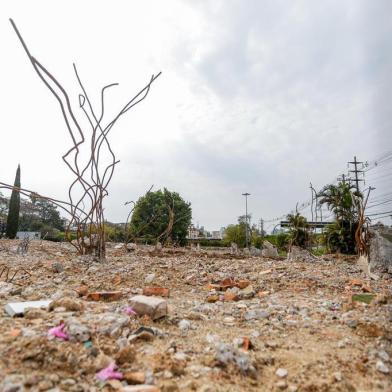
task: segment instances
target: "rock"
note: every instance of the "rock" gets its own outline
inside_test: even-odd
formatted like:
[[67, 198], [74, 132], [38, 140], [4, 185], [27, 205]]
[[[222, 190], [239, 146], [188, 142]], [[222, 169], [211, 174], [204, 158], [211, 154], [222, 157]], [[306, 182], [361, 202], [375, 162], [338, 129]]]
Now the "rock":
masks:
[[84, 309], [84, 305], [78, 300], [74, 298], [68, 297], [63, 297], [53, 301], [49, 304], [49, 310], [52, 310], [56, 308], [61, 307], [65, 309], [67, 311], [81, 311]]
[[38, 383], [38, 390], [41, 391], [46, 391], [52, 388], [53, 386], [53, 382], [47, 379], [44, 379]]
[[235, 325], [235, 318], [232, 316], [228, 316], [223, 318], [223, 323], [226, 325], [231, 326]]
[[153, 385], [141, 384], [142, 385], [127, 386], [123, 387], [120, 391], [121, 392], [161, 392], [161, 390], [157, 387]]
[[156, 277], [155, 273], [151, 273], [149, 274], [145, 277], [144, 281], [146, 284], [150, 284], [154, 281]]
[[88, 286], [86, 285], [83, 285], [79, 286], [76, 290], [76, 291], [79, 297], [83, 297], [87, 296], [88, 292]]
[[318, 258], [310, 253], [308, 250], [300, 248], [301, 247], [296, 246], [292, 246], [290, 251], [288, 253], [287, 257], [287, 261], [294, 262], [315, 262]]
[[42, 319], [46, 318], [48, 312], [39, 308], [31, 308], [26, 310], [24, 315], [25, 319]]
[[381, 272], [389, 269], [392, 265], [392, 229], [385, 226], [378, 226], [370, 229], [370, 243], [369, 262], [369, 266], [372, 271], [377, 271]]
[[143, 372], [124, 372], [123, 374], [124, 380], [133, 385], [134, 384], [144, 384], [146, 379], [145, 373]]
[[287, 377], [288, 373], [288, 371], [286, 369], [282, 368], [278, 368], [275, 373], [275, 375], [281, 378], [283, 378]]
[[388, 374], [390, 372], [389, 368], [385, 365], [383, 361], [379, 360], [376, 363], [376, 367], [377, 371], [378, 371], [384, 374]]
[[286, 382], [287, 381], [281, 380], [279, 381], [275, 384], [278, 389], [283, 390], [287, 388], [288, 386]]
[[263, 257], [271, 258], [275, 258], [279, 257], [279, 255], [276, 247], [272, 245], [269, 241], [264, 241], [263, 244], [263, 248], [261, 253]]
[[3, 392], [23, 392], [25, 391], [24, 384], [24, 376], [20, 375], [8, 375], [3, 379], [0, 385], [0, 390]]
[[86, 342], [90, 339], [91, 335], [89, 328], [84, 325], [82, 325], [78, 319], [71, 317], [73, 318], [68, 318], [65, 322], [66, 330], [69, 336], [70, 341]]
[[338, 382], [342, 381], [342, 373], [340, 372], [336, 372], [334, 373], [333, 374], [334, 380]]
[[383, 361], [385, 362], [389, 362], [390, 358], [389, 354], [384, 350], [381, 350], [377, 352], [377, 356]]
[[64, 267], [62, 263], [57, 262], [53, 262], [55, 263], [52, 263], [51, 268], [54, 273], [62, 273], [64, 271]]
[[129, 317], [125, 315], [116, 313], [103, 313], [98, 320], [98, 332], [105, 335], [112, 336], [121, 335], [122, 329], [129, 325]]
[[14, 285], [11, 283], [4, 282], [0, 282], [0, 298], [3, 297], [7, 297], [14, 289]]
[[180, 391], [180, 390], [177, 383], [173, 380], [164, 380], [160, 385], [161, 391], [164, 392], [175, 392]]
[[248, 320], [253, 320], [266, 319], [270, 317], [270, 313], [268, 311], [261, 309], [254, 309], [246, 312], [245, 312], [244, 316], [245, 320], [250, 321]]
[[128, 345], [127, 346], [118, 351], [115, 357], [116, 361], [119, 365], [123, 365], [128, 364], [128, 365], [134, 361], [136, 357], [136, 353], [135, 349], [132, 346]]
[[43, 308], [47, 308], [50, 304], [53, 301], [47, 300], [43, 300], [39, 301], [30, 301], [22, 302], [8, 303], [5, 307], [5, 311], [11, 316], [20, 316], [24, 315], [25, 311], [28, 309], [33, 308], [38, 309]]
[[255, 295], [255, 291], [252, 285], [250, 285], [245, 288], [239, 291], [238, 296], [240, 299], [249, 299], [254, 297]]
[[130, 298], [130, 304], [139, 316], [148, 315], [154, 320], [161, 318], [167, 315], [168, 312], [167, 301], [160, 298], [154, 297], [150, 297], [142, 295], [138, 295]]
[[184, 319], [180, 321], [178, 325], [179, 329], [183, 332], [186, 332], [191, 329], [191, 325], [192, 326], [190, 321]]
[[220, 364], [225, 365], [232, 364], [236, 366], [242, 373], [254, 374], [255, 369], [248, 355], [239, 351], [231, 345], [223, 343], [218, 343], [216, 347], [216, 351], [215, 358]]

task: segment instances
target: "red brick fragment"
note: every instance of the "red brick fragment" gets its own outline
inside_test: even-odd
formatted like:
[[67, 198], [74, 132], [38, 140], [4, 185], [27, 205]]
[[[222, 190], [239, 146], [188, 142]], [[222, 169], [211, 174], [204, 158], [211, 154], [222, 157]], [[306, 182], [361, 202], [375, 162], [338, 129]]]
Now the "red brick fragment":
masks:
[[150, 296], [154, 296], [169, 297], [170, 295], [170, 291], [168, 288], [152, 286], [147, 287], [143, 288], [143, 295]]
[[97, 301], [117, 301], [121, 299], [123, 294], [121, 291], [113, 291], [111, 292], [96, 292], [90, 293], [86, 296], [88, 300]]

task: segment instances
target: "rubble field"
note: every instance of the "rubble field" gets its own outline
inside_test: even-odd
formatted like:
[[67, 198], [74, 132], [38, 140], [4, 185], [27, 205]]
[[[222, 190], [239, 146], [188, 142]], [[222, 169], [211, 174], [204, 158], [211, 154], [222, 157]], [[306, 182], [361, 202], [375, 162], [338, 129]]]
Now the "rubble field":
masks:
[[[33, 240], [24, 256], [16, 254], [19, 241], [0, 240], [0, 391], [160, 391], [164, 392], [185, 391], [209, 392], [220, 391], [392, 391], [392, 304], [391, 279], [384, 275], [377, 281], [367, 279], [356, 264], [356, 257], [329, 255], [305, 261], [289, 261], [279, 258], [232, 254], [227, 250], [208, 250], [139, 246], [129, 251], [119, 244], [108, 244], [107, 261], [99, 263], [86, 256], [78, 256], [70, 244]], [[50, 300], [48, 308], [32, 307], [13, 317], [5, 310], [8, 303]]]

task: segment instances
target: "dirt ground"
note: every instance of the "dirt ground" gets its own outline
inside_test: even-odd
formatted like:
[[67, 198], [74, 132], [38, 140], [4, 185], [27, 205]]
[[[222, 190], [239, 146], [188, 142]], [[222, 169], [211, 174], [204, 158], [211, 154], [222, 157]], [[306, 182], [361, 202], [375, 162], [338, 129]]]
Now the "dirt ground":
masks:
[[[148, 391], [142, 387], [134, 390], [126, 385], [148, 384], [157, 386], [155, 391], [323, 391], [392, 391], [392, 315], [391, 280], [384, 278], [374, 281], [367, 280], [355, 263], [355, 258], [329, 255], [312, 262], [289, 262], [283, 259], [231, 255], [222, 251], [167, 249], [159, 251], [144, 246], [129, 252], [110, 243], [106, 263], [98, 263], [76, 255], [70, 244], [33, 241], [25, 257], [15, 254], [18, 241], [0, 240], [0, 391], [113, 391]], [[167, 316], [154, 321], [148, 316], [128, 314], [124, 312], [133, 296], [141, 294], [146, 286], [164, 287], [170, 290]], [[8, 302], [54, 299], [51, 310], [28, 310], [23, 317], [10, 317], [3, 309]], [[121, 380], [100, 381], [95, 374], [114, 361], [122, 375]], [[48, 336], [48, 330], [64, 323], [70, 337], [74, 327], [79, 331], [75, 338], [64, 340]], [[90, 300], [86, 293], [117, 291], [113, 301]], [[353, 299], [353, 294], [374, 293], [369, 304]]]

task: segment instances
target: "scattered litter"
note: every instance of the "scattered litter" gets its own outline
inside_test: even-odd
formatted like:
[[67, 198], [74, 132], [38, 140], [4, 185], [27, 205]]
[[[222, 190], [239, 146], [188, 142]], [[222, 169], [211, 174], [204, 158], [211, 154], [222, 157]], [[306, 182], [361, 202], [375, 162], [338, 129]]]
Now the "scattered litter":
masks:
[[59, 325], [59, 326], [51, 328], [48, 332], [48, 336], [57, 338], [63, 340], [69, 340], [69, 336], [67, 332], [65, 330], [64, 332], [65, 324], [63, 323]]
[[370, 304], [372, 300], [373, 300], [375, 296], [374, 294], [364, 293], [362, 294], [356, 294], [352, 295], [352, 301], [361, 302], [368, 304]]
[[123, 379], [123, 375], [122, 373], [115, 370], [116, 368], [117, 370], [117, 365], [113, 362], [103, 369], [96, 374], [96, 378], [102, 381], [110, 380], [114, 379], [118, 380], [122, 380]]
[[125, 313], [129, 316], [137, 316], [137, 312], [132, 308], [134, 307], [128, 306], [124, 308], [124, 313]]

